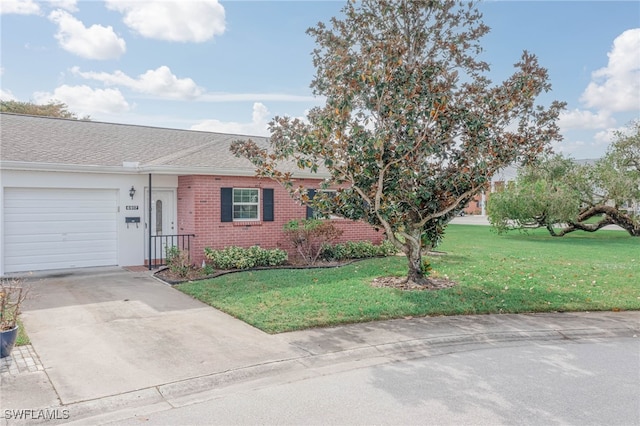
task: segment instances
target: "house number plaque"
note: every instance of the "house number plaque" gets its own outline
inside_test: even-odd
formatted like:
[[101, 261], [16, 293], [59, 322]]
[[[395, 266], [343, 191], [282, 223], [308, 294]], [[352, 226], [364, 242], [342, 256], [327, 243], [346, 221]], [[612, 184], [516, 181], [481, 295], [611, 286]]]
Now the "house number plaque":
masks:
[[124, 208], [126, 208], [126, 210], [138, 210], [139, 208], [139, 206], [137, 205], [128, 205]]

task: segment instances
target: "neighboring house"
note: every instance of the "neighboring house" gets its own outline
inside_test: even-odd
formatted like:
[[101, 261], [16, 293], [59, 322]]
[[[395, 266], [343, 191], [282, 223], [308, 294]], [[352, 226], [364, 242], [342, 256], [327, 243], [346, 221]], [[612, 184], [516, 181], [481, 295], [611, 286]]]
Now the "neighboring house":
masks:
[[484, 191], [476, 195], [462, 210], [465, 214], [480, 215], [486, 215], [486, 205], [492, 193], [501, 191], [509, 182], [515, 181], [517, 174], [517, 168], [512, 166], [508, 166], [494, 175]]
[[[308, 209], [291, 199], [286, 191], [275, 181], [254, 177], [255, 169], [248, 160], [234, 157], [228, 149], [231, 142], [248, 136], [30, 116], [0, 113], [0, 274], [38, 270], [113, 265], [125, 266], [142, 265], [163, 257], [166, 244], [189, 248], [192, 261], [197, 264], [202, 263], [204, 247], [221, 248], [232, 245], [290, 249], [281, 229], [287, 221], [308, 217]], [[336, 225], [345, 231], [341, 240], [369, 240], [378, 243], [385, 237], [366, 223], [334, 218]], [[322, 175], [305, 173], [295, 170], [296, 185], [318, 189]], [[266, 138], [252, 137], [258, 143], [267, 144]]]

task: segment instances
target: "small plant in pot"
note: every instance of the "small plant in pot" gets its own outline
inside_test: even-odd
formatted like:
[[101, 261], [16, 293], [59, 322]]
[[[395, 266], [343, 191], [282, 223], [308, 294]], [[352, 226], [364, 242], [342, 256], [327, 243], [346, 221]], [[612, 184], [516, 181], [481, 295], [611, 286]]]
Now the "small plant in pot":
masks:
[[20, 313], [21, 306], [27, 296], [27, 289], [22, 286], [22, 281], [15, 279], [9, 280], [0, 280], [0, 359], [10, 355], [18, 335], [18, 329], [17, 320]]

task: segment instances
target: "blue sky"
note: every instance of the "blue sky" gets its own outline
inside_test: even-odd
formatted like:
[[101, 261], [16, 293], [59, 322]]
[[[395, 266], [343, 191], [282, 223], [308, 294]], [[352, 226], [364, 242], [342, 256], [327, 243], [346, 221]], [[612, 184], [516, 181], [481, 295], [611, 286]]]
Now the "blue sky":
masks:
[[[304, 30], [339, 13], [344, 1], [126, 1], [122, 0], [94, 1], [57, 0], [53, 1], [1, 0], [1, 71], [0, 94], [1, 98], [44, 103], [54, 98], [68, 104], [71, 111], [102, 121], [267, 136], [267, 123], [274, 115], [304, 116], [305, 112], [322, 101], [313, 98], [309, 85], [314, 73], [310, 54], [315, 44]], [[640, 116], [640, 1], [485, 1], [479, 5], [492, 32], [483, 39], [484, 57], [493, 67], [489, 76], [495, 83], [507, 78], [524, 48], [538, 55], [541, 64], [549, 69], [553, 91], [541, 101], [562, 100], [569, 104], [560, 121], [564, 141], [553, 148], [577, 158], [595, 158], [604, 154], [614, 132]]]

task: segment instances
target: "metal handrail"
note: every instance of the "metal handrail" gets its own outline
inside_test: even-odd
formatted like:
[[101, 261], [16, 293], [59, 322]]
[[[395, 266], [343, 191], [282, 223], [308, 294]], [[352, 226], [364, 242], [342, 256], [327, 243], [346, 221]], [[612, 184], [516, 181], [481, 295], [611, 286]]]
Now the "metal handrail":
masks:
[[171, 235], [155, 235], [150, 236], [150, 247], [151, 251], [148, 257], [148, 269], [150, 270], [162, 266], [166, 266], [166, 248], [177, 247], [182, 251], [186, 251], [189, 255], [189, 259], [191, 259], [190, 251], [191, 247], [191, 238], [195, 238], [195, 234], [173, 234]]

